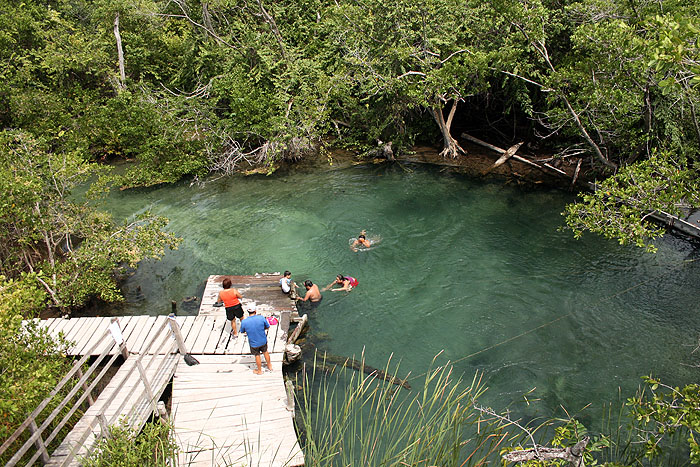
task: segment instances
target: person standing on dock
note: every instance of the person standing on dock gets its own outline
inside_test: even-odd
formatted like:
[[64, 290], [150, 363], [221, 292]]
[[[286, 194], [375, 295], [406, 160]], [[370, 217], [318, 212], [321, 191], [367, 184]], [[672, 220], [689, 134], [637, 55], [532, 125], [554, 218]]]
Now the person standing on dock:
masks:
[[232, 281], [227, 277], [222, 281], [223, 290], [219, 293], [218, 300], [222, 302], [225, 307], [227, 320], [231, 321], [231, 325], [233, 337], [237, 339], [238, 335], [236, 321], [236, 317], [242, 322], [244, 314], [240, 301], [243, 297], [236, 288], [232, 288]]
[[255, 303], [251, 303], [248, 308], [249, 317], [241, 322], [240, 333], [246, 332], [248, 338], [251, 352], [255, 357], [257, 368], [254, 373], [258, 375], [262, 374], [261, 353], [264, 355], [267, 367], [269, 371], [273, 371], [268, 350], [266, 329], [270, 327], [268, 320], [264, 317], [256, 314], [256, 307]]

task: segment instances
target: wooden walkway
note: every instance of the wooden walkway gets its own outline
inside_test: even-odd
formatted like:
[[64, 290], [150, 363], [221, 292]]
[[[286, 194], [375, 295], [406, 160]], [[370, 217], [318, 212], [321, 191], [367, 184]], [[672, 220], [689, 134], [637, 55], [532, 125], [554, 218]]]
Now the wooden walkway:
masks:
[[[62, 336], [72, 343], [68, 353], [74, 356], [112, 356], [107, 363], [108, 368], [120, 354], [126, 357], [124, 363], [52, 456], [47, 465], [79, 465], [80, 458], [87, 454], [106, 427], [124, 419], [133, 429], [140, 430], [155, 409], [155, 405], [169, 382], [173, 380], [171, 417], [180, 451], [179, 466], [304, 466], [304, 457], [298, 443], [293, 421], [293, 394], [289, 401], [281, 371], [290, 319], [296, 315], [295, 303], [279, 289], [280, 275], [230, 276], [209, 276], [202, 300], [199, 316], [175, 316], [186, 351], [201, 363], [190, 367], [185, 363], [170, 327], [175, 325], [165, 316], [126, 316], [117, 318], [124, 344], [118, 347], [105, 333], [114, 317], [97, 317], [45, 320], [39, 324], [54, 336]], [[247, 335], [232, 338], [224, 307], [214, 307], [224, 277], [230, 278], [243, 295], [244, 310], [252, 302], [256, 302], [257, 314], [275, 317], [279, 323], [269, 326], [268, 347], [274, 371], [255, 376], [255, 358], [251, 355]]]
[[297, 312], [293, 301], [279, 289], [279, 275], [231, 276], [209, 276], [202, 299], [198, 319], [218, 320], [225, 319], [224, 307], [214, 307], [224, 278], [229, 277], [243, 296], [244, 310], [252, 300], [256, 303], [257, 314], [276, 317], [280, 324], [271, 326], [268, 332], [268, 349], [274, 370], [257, 376], [253, 372], [256, 366], [245, 336], [239, 336], [233, 348], [242, 351], [223, 355], [195, 355], [201, 364], [193, 366], [178, 365], [173, 382], [172, 414], [176, 436], [181, 452], [179, 465], [190, 466], [299, 466], [304, 465], [304, 457], [297, 440], [293, 422], [293, 412], [287, 408], [292, 405], [287, 399], [282, 371], [282, 364], [288, 327], [282, 325], [284, 313], [288, 315]]
[[150, 399], [144, 389], [136, 363], [138, 358], [128, 358], [113, 377], [92, 406], [88, 409], [61, 444], [51, 455], [50, 461], [44, 465], [55, 466], [69, 465], [74, 466], [80, 465], [80, 460], [90, 452], [102, 431], [99, 418], [103, 414], [109, 426], [122, 422], [137, 432], [141, 430], [150, 417], [156, 410], [155, 404], [172, 377], [179, 355], [170, 353], [166, 355], [147, 355], [142, 362], [155, 400]]
[[[230, 338], [230, 325], [225, 316], [225, 310], [219, 314], [214, 314], [195, 316], [176, 316], [186, 346], [190, 353], [201, 355], [211, 354], [220, 355], [249, 353], [246, 336], [235, 339]], [[74, 343], [68, 351], [69, 355], [85, 355], [98, 339], [103, 331], [109, 327], [111, 317], [96, 317], [94, 318], [75, 318], [69, 319], [55, 318], [42, 321], [41, 326], [48, 329], [49, 333], [56, 337], [62, 333], [66, 339]], [[129, 316], [118, 318], [129, 353], [140, 354], [148, 341], [151, 331], [157, 329], [166, 320], [167, 316]], [[286, 339], [278, 324], [268, 330], [270, 352], [283, 352]], [[99, 355], [106, 347], [98, 346], [92, 351], [92, 355]], [[108, 352], [111, 354], [118, 353], [119, 349], [115, 346]]]

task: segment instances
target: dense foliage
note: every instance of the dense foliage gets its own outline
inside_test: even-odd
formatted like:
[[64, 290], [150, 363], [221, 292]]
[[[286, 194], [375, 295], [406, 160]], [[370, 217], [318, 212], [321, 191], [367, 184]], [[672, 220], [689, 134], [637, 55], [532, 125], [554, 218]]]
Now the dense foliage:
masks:
[[176, 445], [173, 436], [172, 425], [158, 421], [151, 423], [147, 423], [141, 433], [135, 433], [127, 424], [110, 426], [110, 437], [100, 439], [95, 449], [87, 458], [82, 461], [81, 465], [87, 467], [125, 467], [138, 466], [165, 467], [177, 465]]
[[[29, 312], [36, 313], [43, 305], [45, 292], [36, 287], [36, 283], [28, 276], [16, 281], [0, 276], [0, 440], [6, 440], [24, 420], [51, 391], [72, 363], [64, 357], [65, 343], [56, 341], [34, 321], [28, 321], [23, 324], [23, 318]], [[0, 459], [3, 464], [15, 453], [10, 451]], [[20, 439], [18, 445], [25, 441], [26, 437]]]
[[[124, 186], [152, 185], [214, 170], [228, 172], [249, 162], [273, 165], [280, 159], [302, 157], [329, 143], [367, 150], [387, 141], [399, 152], [419, 140], [442, 146], [444, 156], [467, 157], [453, 127], [488, 131], [488, 138], [506, 145], [522, 139], [558, 157], [580, 157], [598, 174], [615, 177], [621, 167], [634, 174], [638, 163], [663, 152], [670, 165], [689, 171], [694, 182], [700, 141], [700, 52], [697, 39], [700, 27], [697, 3], [680, 0], [630, 2], [593, 0], [477, 1], [432, 0], [418, 3], [404, 0], [355, 1], [283, 0], [278, 2], [222, 0], [214, 2], [146, 0], [123, 2], [69, 0], [13, 2], [0, 1], [0, 124], [44, 141], [50, 153], [71, 154], [90, 162], [122, 158], [138, 162], [118, 181]], [[620, 224], [622, 241], [646, 245], [655, 234], [644, 219], [639, 229], [631, 226], [653, 208], [672, 211], [666, 198], [650, 199], [650, 205], [635, 206], [636, 217], [625, 212], [628, 177], [610, 197], [586, 199], [571, 212], [584, 212], [581, 223], [570, 219], [572, 227], [616, 236], [607, 226]]]

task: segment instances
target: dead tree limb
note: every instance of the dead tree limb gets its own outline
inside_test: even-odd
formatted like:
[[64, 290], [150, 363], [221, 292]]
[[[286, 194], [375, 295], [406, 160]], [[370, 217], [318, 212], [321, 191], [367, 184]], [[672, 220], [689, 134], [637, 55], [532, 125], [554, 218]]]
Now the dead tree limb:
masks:
[[324, 352], [321, 362], [329, 363], [364, 372], [364, 373], [402, 387], [408, 390], [411, 390], [411, 385], [404, 379], [402, 379], [389, 375], [385, 372], [365, 364], [363, 361], [359, 361], [352, 358], [334, 355]]
[[533, 460], [549, 460], [560, 459], [569, 462], [569, 467], [585, 467], [583, 456], [583, 452], [590, 439], [586, 436], [572, 447], [564, 448], [551, 448], [541, 447], [524, 450], [512, 451], [502, 456], [505, 461], [512, 462], [525, 462]]
[[118, 57], [120, 79], [118, 87], [120, 91], [124, 90], [126, 86], [125, 83], [125, 69], [124, 56], [121, 37], [119, 27], [119, 21], [120, 15], [118, 11], [115, 17], [113, 30], [116, 41]]
[[503, 154], [493, 165], [484, 171], [482, 175], [486, 175], [496, 168], [503, 164], [509, 159], [514, 156], [518, 149], [522, 146], [523, 142], [517, 144], [512, 146], [507, 150]]

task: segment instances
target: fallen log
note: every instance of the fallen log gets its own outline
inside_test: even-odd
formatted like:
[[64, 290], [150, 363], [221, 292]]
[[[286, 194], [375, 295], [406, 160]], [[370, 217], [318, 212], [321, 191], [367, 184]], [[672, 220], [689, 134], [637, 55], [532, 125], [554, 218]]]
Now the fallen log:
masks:
[[321, 360], [321, 367], [325, 363], [329, 363], [353, 369], [357, 371], [363, 371], [364, 373], [402, 387], [408, 390], [411, 390], [411, 385], [404, 379], [402, 379], [389, 375], [383, 371], [365, 364], [352, 358], [334, 355], [323, 352]]
[[[569, 178], [567, 173], [550, 165], [545, 163], [544, 166], [537, 164], [530, 160], [519, 156], [515, 154], [509, 157], [548, 173], [548, 169], [553, 171], [558, 174]], [[475, 143], [490, 149], [501, 154], [507, 153], [508, 151], [490, 144], [472, 136], [466, 133], [462, 133], [461, 137]]]
[[523, 143], [523, 142], [517, 144], [512, 146], [507, 150], [503, 154], [494, 164], [483, 172], [482, 175], [486, 175], [496, 168], [503, 164], [510, 158], [515, 155], [517, 151]]
[[505, 461], [522, 463], [533, 460], [550, 460], [559, 459], [567, 461], [570, 467], [584, 467], [583, 455], [583, 451], [591, 438], [586, 436], [573, 447], [563, 448], [554, 448], [538, 447], [525, 450], [512, 451], [507, 453], [502, 456]]

